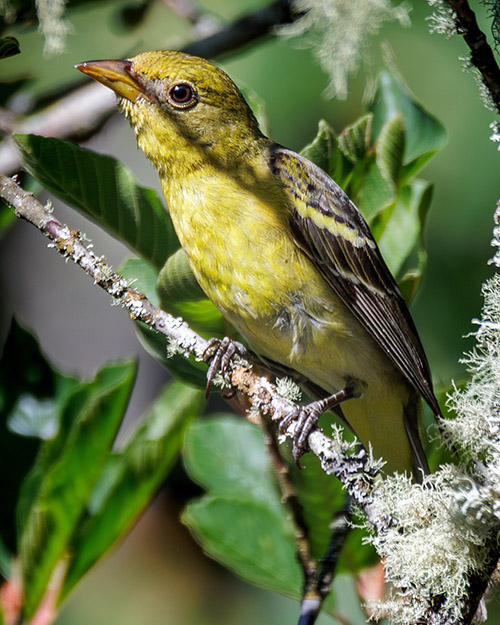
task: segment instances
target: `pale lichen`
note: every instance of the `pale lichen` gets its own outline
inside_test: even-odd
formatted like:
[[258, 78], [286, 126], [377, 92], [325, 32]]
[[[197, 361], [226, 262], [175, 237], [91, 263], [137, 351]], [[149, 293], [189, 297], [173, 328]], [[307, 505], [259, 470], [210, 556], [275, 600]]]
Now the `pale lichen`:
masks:
[[282, 398], [291, 403], [296, 403], [300, 401], [302, 393], [300, 388], [292, 379], [287, 377], [277, 378], [276, 379], [275, 383], [277, 392]]
[[384, 562], [387, 580], [391, 582], [391, 590], [387, 602], [378, 602], [368, 607], [377, 616], [388, 616], [393, 624], [404, 625], [421, 620], [427, 622], [436, 596], [443, 597], [440, 610], [449, 614], [455, 619], [459, 619], [467, 596], [466, 592], [470, 576], [482, 572], [484, 565], [484, 551], [490, 537], [491, 525], [475, 515], [464, 511], [459, 502], [463, 477], [459, 468], [452, 465], [445, 465], [437, 472], [427, 477], [424, 484], [415, 484], [406, 476], [394, 475], [377, 483], [371, 508], [372, 515], [391, 519], [391, 524], [370, 539]]
[[[439, 598], [439, 622], [460, 621], [464, 609], [473, 598], [469, 596], [471, 579], [488, 579], [499, 546], [500, 520], [500, 275], [496, 274], [483, 285], [484, 303], [481, 318], [472, 322], [478, 327], [475, 333], [476, 344], [463, 361], [468, 367], [470, 379], [463, 388], [456, 387], [449, 399], [449, 407], [456, 413], [453, 418], [441, 419], [439, 425], [445, 443], [454, 451], [460, 452], [460, 462], [456, 465], [443, 465], [434, 473], [426, 477], [423, 484], [415, 484], [407, 477], [395, 475], [376, 482], [370, 507], [371, 540], [383, 561], [390, 590], [387, 600], [369, 606], [373, 619], [388, 617], [391, 623], [402, 625], [435, 620], [436, 598]], [[500, 246], [500, 205], [496, 213], [493, 244]], [[493, 264], [500, 265], [495, 255]]]
[[428, 23], [430, 32], [440, 34], [449, 38], [458, 32], [455, 21], [455, 14], [452, 8], [443, 0], [427, 0], [428, 4], [432, 7], [433, 11], [426, 19]]
[[70, 22], [64, 17], [66, 6], [66, 0], [36, 0], [36, 9], [39, 22], [39, 29], [45, 39], [44, 53], [48, 55], [53, 55], [62, 53], [65, 49], [67, 35], [73, 33], [73, 28]]
[[397, 20], [404, 25], [409, 25], [409, 6], [405, 3], [395, 6], [388, 0], [324, 0], [292, 0], [293, 9], [302, 16], [297, 20], [280, 28], [278, 32], [288, 37], [303, 37], [302, 44], [313, 49], [322, 68], [330, 77], [330, 83], [325, 93], [330, 97], [336, 96], [342, 99], [347, 97], [348, 76], [358, 72], [362, 64], [370, 59], [368, 52], [372, 39], [380, 30], [384, 22]]

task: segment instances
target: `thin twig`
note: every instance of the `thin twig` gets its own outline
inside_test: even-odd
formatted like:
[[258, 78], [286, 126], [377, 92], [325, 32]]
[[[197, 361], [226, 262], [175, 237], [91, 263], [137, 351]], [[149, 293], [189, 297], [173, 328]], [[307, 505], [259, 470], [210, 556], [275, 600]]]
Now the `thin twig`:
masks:
[[352, 518], [351, 507], [351, 498], [347, 496], [341, 509], [335, 515], [330, 526], [331, 532], [330, 541], [324, 556], [321, 560], [322, 565], [310, 586], [307, 593], [304, 593], [301, 603], [300, 615], [298, 625], [314, 625], [320, 613], [324, 601], [330, 592], [334, 577], [334, 572], [347, 536], [350, 530], [350, 522]]
[[335, 515], [330, 525], [331, 533], [330, 541], [327, 549], [322, 559], [322, 566], [318, 574], [317, 581], [318, 592], [320, 596], [324, 598], [328, 593], [333, 580], [333, 575], [336, 567], [347, 536], [351, 529], [352, 513], [352, 504], [350, 496], [346, 496], [342, 507]]
[[[282, 503], [288, 507], [294, 527], [294, 535], [296, 543], [296, 549], [297, 559], [302, 569], [304, 580], [304, 587], [308, 588], [314, 585], [317, 571], [316, 562], [312, 556], [309, 536], [309, 532], [291, 475], [289, 466], [282, 457], [278, 444], [276, 426], [271, 420], [258, 418], [258, 424], [264, 432], [264, 440], [267, 452], [275, 472], [281, 497]], [[250, 405], [242, 405], [241, 398], [236, 396], [225, 397], [230, 403], [235, 411], [247, 418], [253, 420], [249, 415]]]
[[274, 467], [282, 497], [282, 501], [290, 511], [295, 531], [295, 537], [297, 548], [297, 558], [303, 572], [305, 593], [314, 583], [317, 570], [316, 564], [311, 552], [308, 527], [303, 514], [303, 509], [299, 501], [297, 492], [290, 474], [290, 466], [282, 459], [276, 436], [276, 426], [270, 421], [265, 418], [262, 422], [265, 434], [265, 441], [268, 452]]
[[[187, 45], [183, 50], [191, 55], [217, 57], [242, 48], [248, 44], [272, 33], [277, 26], [294, 21], [290, 9], [290, 4], [288, 0], [277, 0], [271, 4], [257, 11], [237, 19], [227, 27], [207, 38]], [[210, 50], [209, 55], [206, 50]]]
[[492, 50], [483, 31], [479, 27], [475, 14], [471, 9], [467, 0], [446, 0], [448, 4], [454, 12], [454, 19], [459, 33], [464, 39], [471, 51], [471, 55], [470, 59], [472, 63], [480, 72], [484, 83], [488, 89], [494, 102], [498, 112], [500, 113], [500, 70]]

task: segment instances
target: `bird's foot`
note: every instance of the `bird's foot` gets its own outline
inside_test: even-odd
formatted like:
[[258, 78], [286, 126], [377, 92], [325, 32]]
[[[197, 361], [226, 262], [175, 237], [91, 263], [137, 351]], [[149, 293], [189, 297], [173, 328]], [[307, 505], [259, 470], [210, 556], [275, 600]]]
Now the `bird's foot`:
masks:
[[207, 372], [206, 397], [208, 397], [213, 380], [218, 373], [224, 377], [228, 369], [229, 364], [233, 356], [237, 354], [243, 358], [249, 353], [242, 344], [241, 344], [226, 337], [222, 339], [212, 338], [208, 341], [208, 345], [203, 354], [203, 359], [209, 361], [209, 367]]
[[321, 402], [312, 402], [306, 406], [296, 407], [286, 415], [281, 421], [279, 425], [279, 429], [282, 434], [286, 432], [291, 423], [295, 423], [295, 427], [292, 452], [293, 457], [297, 466], [301, 469], [300, 459], [309, 449], [308, 439], [309, 435], [316, 426], [323, 410], [317, 405]]
[[345, 388], [323, 399], [311, 402], [305, 406], [298, 406], [284, 416], [279, 425], [280, 432], [284, 434], [292, 423], [295, 423], [292, 454], [297, 466], [301, 469], [300, 459], [309, 449], [308, 437], [317, 425], [319, 419], [324, 412], [346, 400], [356, 396], [353, 386], [350, 385]]

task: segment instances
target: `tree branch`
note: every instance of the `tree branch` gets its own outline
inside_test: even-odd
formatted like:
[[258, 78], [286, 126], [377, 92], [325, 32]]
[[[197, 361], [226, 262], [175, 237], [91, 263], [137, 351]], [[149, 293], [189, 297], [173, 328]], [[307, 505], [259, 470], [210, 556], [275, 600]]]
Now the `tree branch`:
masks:
[[291, 13], [289, 0], [277, 0], [271, 4], [257, 11], [237, 19], [233, 23], [210, 36], [202, 40], [193, 42], [184, 47], [182, 51], [198, 56], [219, 57], [229, 52], [233, 52], [258, 39], [271, 33], [279, 25], [291, 22], [295, 19]]
[[462, 36], [469, 47], [471, 52], [470, 59], [472, 63], [480, 72], [484, 83], [488, 89], [498, 112], [500, 113], [500, 69], [497, 63], [493, 52], [487, 41], [486, 36], [479, 27], [474, 13], [471, 9], [467, 0], [447, 0], [448, 5], [450, 6], [454, 13], [453, 17], [458, 31]]
[[312, 556], [309, 535], [309, 530], [304, 517], [302, 508], [290, 472], [290, 467], [283, 459], [280, 452], [276, 435], [276, 427], [267, 419], [262, 420], [265, 437], [266, 447], [276, 473], [278, 484], [280, 489], [282, 502], [288, 507], [293, 522], [298, 562], [302, 569], [304, 580], [304, 589], [311, 587], [316, 577], [316, 564]]
[[298, 625], [314, 625], [320, 613], [324, 601], [330, 592], [334, 577], [335, 569], [347, 537], [351, 529], [352, 513], [351, 499], [347, 496], [342, 507], [335, 515], [330, 525], [331, 533], [330, 541], [327, 549], [321, 560], [321, 567], [319, 571], [316, 570], [313, 580], [306, 580], [305, 590], [302, 597], [300, 615]]
[[[2, 131], [29, 133], [60, 138], [84, 139], [95, 133], [112, 114], [116, 107], [116, 99], [108, 90], [98, 83], [90, 83], [76, 89], [41, 111], [22, 120], [12, 121], [8, 130], [4, 121]], [[10, 176], [21, 168], [21, 157], [11, 137], [7, 137], [0, 145], [0, 172]], [[8, 120], [8, 112], [3, 111], [3, 119]]]

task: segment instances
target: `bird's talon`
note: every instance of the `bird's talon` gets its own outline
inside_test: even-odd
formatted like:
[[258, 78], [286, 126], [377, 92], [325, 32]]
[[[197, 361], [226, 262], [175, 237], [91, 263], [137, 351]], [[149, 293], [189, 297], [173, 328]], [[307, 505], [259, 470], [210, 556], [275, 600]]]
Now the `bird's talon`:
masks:
[[221, 344], [221, 340], [213, 337], [208, 340], [208, 344], [203, 352], [202, 357], [203, 360], [207, 360], [215, 355]]
[[279, 430], [283, 435], [294, 421], [295, 423], [295, 429], [294, 433], [292, 454], [295, 462], [298, 468], [303, 468], [300, 462], [300, 458], [309, 450], [308, 437], [316, 426], [322, 411], [317, 407], [316, 402], [303, 407], [298, 407], [286, 414], [279, 424]]
[[224, 376], [231, 360], [235, 353], [239, 352], [238, 347], [230, 338], [226, 337], [222, 340], [215, 338], [210, 339], [206, 348], [203, 354], [203, 358], [211, 361], [207, 373], [207, 382], [204, 396], [208, 397], [213, 379], [219, 373]]
[[285, 434], [287, 430], [291, 423], [298, 420], [299, 416], [299, 409], [295, 408], [284, 416], [279, 423], [278, 427], [281, 434]]
[[299, 448], [294, 444], [292, 451], [292, 455], [296, 465], [298, 469], [303, 470], [304, 466], [299, 462], [301, 458], [308, 449], [303, 449]]

